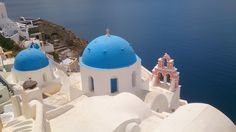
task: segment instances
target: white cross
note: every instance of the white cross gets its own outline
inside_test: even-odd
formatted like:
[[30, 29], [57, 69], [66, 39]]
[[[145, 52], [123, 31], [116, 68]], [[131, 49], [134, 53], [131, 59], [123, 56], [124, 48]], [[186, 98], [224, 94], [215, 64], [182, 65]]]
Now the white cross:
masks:
[[107, 27], [106, 32], [106, 34], [109, 38], [110, 34], [110, 31]]

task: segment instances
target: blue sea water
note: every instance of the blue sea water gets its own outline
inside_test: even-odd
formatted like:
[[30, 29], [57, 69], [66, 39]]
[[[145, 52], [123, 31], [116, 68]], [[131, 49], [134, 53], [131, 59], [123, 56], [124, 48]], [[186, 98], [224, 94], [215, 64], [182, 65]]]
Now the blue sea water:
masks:
[[94, 38], [105, 33], [106, 28], [110, 29], [111, 33], [122, 37], [128, 40], [132, 45], [136, 52], [142, 59], [142, 64], [150, 70], [154, 67], [157, 61], [158, 57], [162, 56], [165, 52], [169, 53], [175, 60], [175, 64], [180, 72], [182, 89], [181, 97], [191, 102], [202, 102], [211, 104], [222, 111], [232, 120], [236, 121], [236, 0], [5, 0], [9, 17], [14, 18], [21, 16], [41, 17], [57, 23], [64, 26], [77, 34], [77, 35], [90, 41]]

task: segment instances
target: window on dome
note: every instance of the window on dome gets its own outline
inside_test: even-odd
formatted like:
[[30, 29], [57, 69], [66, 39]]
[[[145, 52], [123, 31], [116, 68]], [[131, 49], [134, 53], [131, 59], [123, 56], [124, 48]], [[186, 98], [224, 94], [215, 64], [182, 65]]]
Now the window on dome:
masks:
[[111, 93], [114, 93], [118, 91], [117, 80], [117, 78], [112, 78], [110, 82], [111, 84]]
[[94, 91], [94, 81], [93, 77], [90, 76], [88, 79], [89, 87], [89, 91], [92, 92]]

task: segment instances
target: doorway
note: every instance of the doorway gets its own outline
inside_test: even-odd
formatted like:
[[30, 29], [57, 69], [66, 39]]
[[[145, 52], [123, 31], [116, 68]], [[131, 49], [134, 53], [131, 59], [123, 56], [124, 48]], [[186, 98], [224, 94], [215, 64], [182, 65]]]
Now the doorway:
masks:
[[118, 91], [117, 78], [113, 78], [110, 80], [111, 88], [111, 93], [114, 93]]

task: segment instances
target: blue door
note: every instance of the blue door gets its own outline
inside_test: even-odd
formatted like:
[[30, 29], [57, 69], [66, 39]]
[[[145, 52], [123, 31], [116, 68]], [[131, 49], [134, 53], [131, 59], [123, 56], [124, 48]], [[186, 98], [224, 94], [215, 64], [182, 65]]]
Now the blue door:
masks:
[[113, 78], [112, 80], [111, 78], [111, 93], [114, 93], [118, 91], [117, 88], [118, 90], [117, 82], [117, 78]]

